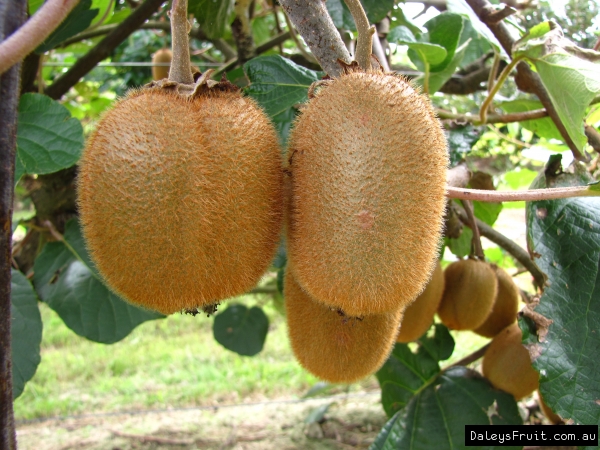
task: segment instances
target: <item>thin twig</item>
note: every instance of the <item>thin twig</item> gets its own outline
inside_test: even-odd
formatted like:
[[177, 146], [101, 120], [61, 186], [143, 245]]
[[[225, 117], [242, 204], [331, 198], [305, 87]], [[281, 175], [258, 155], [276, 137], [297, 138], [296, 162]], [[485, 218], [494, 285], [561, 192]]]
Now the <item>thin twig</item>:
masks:
[[56, 29], [78, 2], [80, 0], [47, 0], [40, 8], [27, 22], [14, 33], [0, 44], [0, 74], [2, 74], [15, 64], [23, 59], [37, 47]]
[[92, 49], [82, 57], [65, 73], [56, 79], [53, 84], [46, 88], [44, 93], [54, 99], [58, 99], [64, 94], [101, 61], [109, 56], [113, 50], [131, 34], [139, 28], [157, 9], [162, 4], [164, 0], [147, 0], [139, 6], [120, 24]]
[[538, 201], [545, 200], [579, 197], [595, 197], [600, 196], [600, 191], [590, 189], [589, 186], [582, 186], [540, 189], [533, 189], [521, 191], [497, 191], [470, 189], [447, 186], [446, 191], [446, 197], [451, 198], [465, 200], [474, 200], [488, 202]]
[[491, 90], [494, 85], [497, 75], [497, 73], [500, 61], [500, 54], [496, 51], [494, 51], [494, 56], [488, 79], [488, 93], [492, 91]]
[[376, 30], [374, 26], [370, 26], [367, 16], [359, 0], [344, 0], [352, 15], [356, 25], [358, 34], [355, 58], [361, 68], [368, 71], [371, 67], [372, 42], [373, 36]]
[[479, 232], [471, 201], [467, 200], [462, 200], [462, 203], [467, 214], [468, 222], [473, 234], [472, 241], [472, 247], [475, 255], [479, 260], [484, 261], [485, 257], [482, 246]]
[[172, 62], [169, 73], [169, 80], [175, 82], [189, 85], [194, 83], [190, 62], [189, 43], [188, 33], [190, 29], [190, 25], [187, 18], [187, 0], [173, 0], [170, 16], [171, 24], [172, 46]]
[[[548, 117], [548, 112], [544, 109], [538, 109], [529, 111], [499, 115], [495, 114], [489, 114], [486, 118], [486, 124], [492, 123], [510, 123], [538, 119]], [[474, 125], [482, 125], [480, 117], [468, 114], [459, 114], [439, 109], [436, 109], [437, 116], [441, 119], [447, 119], [471, 123]]]
[[498, 128], [493, 125], [488, 123], [487, 125], [489, 129], [490, 129], [502, 139], [503, 139], [519, 147], [530, 148], [532, 147], [532, 145], [514, 138], [512, 138], [504, 133], [501, 132]]
[[[493, 228], [477, 218], [476, 223], [480, 234], [496, 244], [505, 250], [510, 254], [530, 272], [534, 279], [536, 285], [541, 289], [545, 286], [546, 278], [544, 274], [530, 257], [528, 253], [512, 240], [497, 231]], [[457, 205], [453, 205], [453, 208], [462, 222], [469, 227], [469, 220], [465, 210], [461, 208]]]
[[450, 368], [460, 366], [466, 366], [474, 362], [483, 357], [490, 345], [490, 342], [479, 349], [469, 355], [454, 363], [445, 368], [444, 370], [448, 370]]
[[486, 123], [487, 119], [486, 120], [487, 111], [489, 107], [492, 102], [494, 97], [497, 93], [506, 80], [511, 71], [515, 68], [516, 64], [521, 60], [519, 59], [513, 59], [503, 70], [499, 76], [498, 79], [491, 89], [490, 88], [489, 94], [483, 103], [480, 110], [480, 123]]

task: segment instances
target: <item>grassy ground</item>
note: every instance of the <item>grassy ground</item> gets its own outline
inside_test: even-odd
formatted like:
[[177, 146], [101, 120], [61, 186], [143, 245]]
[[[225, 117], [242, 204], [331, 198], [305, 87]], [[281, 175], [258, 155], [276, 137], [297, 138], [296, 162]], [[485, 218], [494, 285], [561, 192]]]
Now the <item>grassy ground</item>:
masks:
[[[40, 304], [44, 327], [41, 352], [42, 360], [34, 377], [26, 386], [24, 393], [15, 402], [16, 419], [25, 419], [82, 413], [88, 411], [117, 411], [121, 410], [214, 404], [218, 402], [239, 402], [243, 398], [261, 398], [302, 393], [318, 380], [304, 371], [294, 359], [290, 349], [283, 317], [267, 306], [266, 311], [272, 321], [264, 350], [257, 357], [242, 357], [221, 347], [212, 336], [212, 320], [203, 315], [194, 317], [175, 314], [165, 319], [147, 322], [136, 328], [127, 338], [113, 345], [102, 345], [85, 340], [68, 329], [57, 315], [44, 304]], [[248, 304], [256, 303], [251, 298]]]

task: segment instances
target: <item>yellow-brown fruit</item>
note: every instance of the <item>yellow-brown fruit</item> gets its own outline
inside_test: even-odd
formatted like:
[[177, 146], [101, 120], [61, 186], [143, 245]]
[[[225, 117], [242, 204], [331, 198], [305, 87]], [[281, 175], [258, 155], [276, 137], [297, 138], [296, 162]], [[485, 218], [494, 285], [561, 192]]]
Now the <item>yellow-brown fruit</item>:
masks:
[[495, 388], [500, 389], [513, 395], [517, 401], [531, 394], [539, 385], [539, 375], [532, 367], [528, 350], [521, 344], [522, 332], [516, 322], [503, 330], [493, 339], [483, 358], [482, 365], [483, 374]]
[[373, 72], [352, 72], [341, 76], [319, 90], [315, 97], [303, 108], [290, 136], [288, 156], [292, 182], [288, 252], [298, 283], [316, 300], [355, 316], [395, 311], [409, 304], [424, 287], [436, 262], [445, 206], [445, 188], [447, 165], [446, 141], [440, 124], [427, 97], [421, 95], [404, 78]]
[[397, 338], [397, 342], [405, 343], [417, 340], [420, 337], [427, 331], [433, 322], [434, 316], [441, 300], [444, 289], [444, 274], [441, 266], [438, 262], [424, 291], [405, 309], [403, 318], [401, 322], [400, 331]]
[[[152, 62], [154, 64], [161, 64], [171, 63], [172, 59], [172, 53], [170, 49], [165, 48], [159, 50], [153, 55]], [[152, 76], [153, 80], [157, 81], [168, 77], [169, 75], [170, 65], [161, 65], [157, 66], [152, 66]]]
[[555, 425], [563, 422], [563, 419], [552, 410], [544, 401], [540, 391], [538, 389], [538, 403], [541, 410], [551, 424]]
[[268, 119], [252, 100], [234, 92], [212, 92], [190, 100], [158, 88], [131, 92], [103, 117], [87, 145], [81, 161], [78, 184], [79, 208], [87, 245], [98, 268], [109, 286], [129, 301], [167, 314], [184, 309], [207, 305], [245, 292], [254, 286], [269, 266], [279, 241], [282, 222], [282, 183], [281, 156], [276, 133]]
[[449, 328], [455, 330], [472, 330], [480, 326], [490, 314], [497, 292], [498, 283], [495, 273], [489, 265], [482, 261], [468, 259], [454, 262], [445, 269], [445, 288], [438, 311], [438, 315], [443, 323]]
[[482, 336], [492, 338], [502, 330], [517, 320], [520, 296], [519, 289], [514, 282], [511, 276], [501, 268], [496, 266], [492, 266], [496, 274], [498, 282], [498, 288], [497, 295], [490, 314], [483, 324], [473, 331]]
[[284, 293], [289, 335], [293, 352], [302, 366], [319, 378], [334, 383], [353, 383], [377, 371], [386, 360], [395, 342], [398, 326], [402, 315], [401, 311], [358, 317], [348, 317], [339, 310], [324, 305], [312, 299], [297, 283], [288, 264], [284, 281]]

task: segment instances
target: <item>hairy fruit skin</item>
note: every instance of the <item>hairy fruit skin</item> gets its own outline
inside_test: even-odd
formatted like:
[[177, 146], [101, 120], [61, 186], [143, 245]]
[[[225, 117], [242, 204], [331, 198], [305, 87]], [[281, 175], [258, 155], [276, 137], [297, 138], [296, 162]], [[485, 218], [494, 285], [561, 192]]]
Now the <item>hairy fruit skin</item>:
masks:
[[353, 383], [377, 371], [386, 360], [394, 345], [402, 311], [359, 317], [347, 317], [340, 311], [324, 305], [312, 299], [297, 283], [288, 264], [284, 281], [284, 293], [289, 336], [293, 352], [302, 366], [317, 377], [332, 383]]
[[490, 265], [482, 261], [468, 259], [454, 262], [447, 267], [444, 273], [445, 277], [445, 288], [438, 311], [438, 315], [443, 323], [449, 328], [455, 330], [472, 330], [482, 325], [490, 313], [498, 291], [498, 282], [495, 274]]
[[164, 90], [146, 89], [132, 92], [105, 115], [87, 144], [81, 162], [78, 183], [78, 204], [86, 242], [94, 261], [109, 287], [132, 303], [168, 314], [184, 309], [204, 306], [245, 292], [255, 285], [268, 267], [278, 245], [282, 220], [282, 176], [280, 151], [276, 134], [268, 119], [252, 100], [231, 92], [214, 92], [189, 100]]
[[436, 262], [445, 205], [445, 188], [448, 159], [443, 131], [427, 98], [419, 94], [410, 84], [400, 77], [372, 72], [351, 72], [336, 79], [318, 93], [303, 109], [290, 136], [288, 156], [291, 179], [290, 216], [288, 230], [288, 253], [297, 281], [312, 298], [332, 307], [342, 309], [349, 317], [390, 312], [406, 306], [422, 291]]
[[440, 303], [444, 289], [444, 274], [441, 266], [438, 261], [436, 265], [429, 281], [423, 292], [405, 309], [398, 336], [396, 342], [405, 343], [417, 340], [429, 329], [434, 320], [434, 316]]
[[517, 401], [529, 395], [539, 387], [539, 373], [532, 367], [529, 353], [522, 343], [522, 332], [516, 322], [503, 330], [493, 339], [483, 358], [482, 369], [483, 374], [495, 388], [500, 389], [513, 395]]
[[482, 336], [492, 338], [505, 328], [516, 321], [519, 307], [520, 293], [518, 288], [509, 274], [500, 267], [493, 266], [498, 282], [498, 291], [490, 314], [483, 324], [473, 331]]

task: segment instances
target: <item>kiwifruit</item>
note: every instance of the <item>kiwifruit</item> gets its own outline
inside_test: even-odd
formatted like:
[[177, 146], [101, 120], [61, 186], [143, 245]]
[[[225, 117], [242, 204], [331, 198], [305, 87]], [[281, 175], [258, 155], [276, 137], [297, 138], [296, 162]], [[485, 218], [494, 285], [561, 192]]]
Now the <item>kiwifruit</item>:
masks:
[[517, 322], [507, 327], [494, 337], [483, 358], [482, 365], [483, 374], [495, 388], [500, 389], [513, 395], [517, 401], [531, 394], [539, 385], [539, 376], [537, 371], [532, 367], [529, 352], [521, 343], [522, 333]]
[[541, 410], [551, 424], [555, 425], [563, 422], [563, 419], [552, 410], [545, 402], [538, 388], [538, 403]]
[[84, 236], [93, 259], [109, 287], [129, 301], [167, 314], [184, 309], [192, 310], [243, 293], [255, 285], [268, 267], [279, 243], [282, 220], [282, 178], [281, 155], [276, 132], [264, 113], [250, 98], [244, 97], [232, 88], [216, 87], [194, 97], [184, 97], [169, 89], [151, 88], [133, 91], [106, 113], [88, 142], [81, 161], [78, 183], [78, 202]]
[[[159, 50], [153, 55], [152, 60], [153, 64], [160, 64], [171, 63], [172, 59], [172, 53], [170, 49], [164, 48]], [[154, 65], [152, 68], [152, 77], [155, 81], [163, 79], [168, 78], [170, 67], [169, 65], [160, 65], [158, 66]]]
[[284, 294], [289, 335], [293, 352], [302, 366], [317, 377], [332, 383], [351, 383], [361, 379], [377, 371], [386, 360], [393, 346], [402, 314], [400, 310], [393, 312], [355, 317], [348, 316], [341, 310], [324, 305], [311, 298], [296, 281], [288, 264], [284, 281]]
[[397, 342], [405, 343], [417, 340], [420, 337], [427, 331], [433, 322], [434, 316], [441, 300], [444, 289], [444, 274], [441, 266], [438, 262], [424, 291], [405, 309], [398, 336]]
[[498, 282], [498, 291], [490, 314], [483, 324], [473, 331], [482, 336], [492, 338], [502, 330], [517, 320], [517, 315], [519, 307], [520, 293], [518, 288], [509, 274], [500, 267], [493, 265], [492, 267], [496, 274]]
[[498, 283], [496, 275], [489, 264], [478, 260], [468, 259], [454, 262], [447, 267], [444, 273], [445, 277], [445, 284], [444, 293], [438, 311], [438, 315], [443, 323], [449, 328], [455, 330], [472, 330], [482, 325], [490, 313], [498, 290]]
[[316, 300], [353, 316], [367, 315], [394, 311], [409, 304], [424, 287], [436, 262], [445, 206], [445, 184], [448, 160], [444, 133], [428, 99], [402, 77], [373, 71], [367, 73], [348, 69], [343, 75], [326, 83], [302, 109], [290, 135], [288, 157], [292, 183], [291, 214], [288, 232], [288, 256], [293, 265], [297, 282]]

